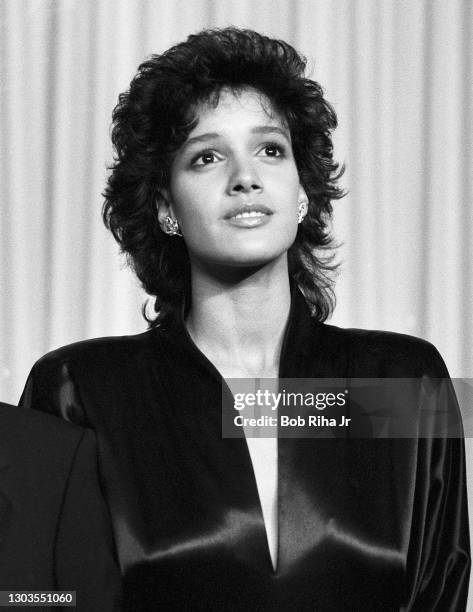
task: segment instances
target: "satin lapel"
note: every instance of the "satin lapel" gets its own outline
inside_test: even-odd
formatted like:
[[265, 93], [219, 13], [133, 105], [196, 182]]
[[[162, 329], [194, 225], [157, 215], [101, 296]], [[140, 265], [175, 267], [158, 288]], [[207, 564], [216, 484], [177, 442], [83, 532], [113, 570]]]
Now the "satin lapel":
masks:
[[[390, 576], [392, 585], [397, 575], [400, 593], [407, 550], [406, 534], [409, 530], [409, 503], [412, 484], [407, 476], [414, 473], [412, 465], [416, 455], [416, 445], [414, 440], [397, 440], [334, 438], [294, 439], [279, 439], [279, 571], [280, 577], [300, 575], [302, 590], [309, 580], [332, 580], [335, 591], [346, 592], [346, 601], [350, 601], [350, 588], [354, 594], [366, 580], [361, 569], [358, 576], [353, 569], [347, 574], [344, 567], [361, 568], [378, 577], [380, 586], [385, 576]], [[318, 323], [309, 317], [308, 309], [302, 296], [296, 292], [291, 323], [282, 355], [280, 372], [282, 378], [351, 378], [354, 371], [351, 361], [352, 348], [349, 343], [347, 334], [339, 334], [336, 328]], [[381, 599], [386, 596], [380, 587]], [[332, 604], [327, 600], [327, 610]]]
[[[347, 474], [343, 440], [317, 439], [280, 438], [278, 443], [279, 497], [279, 555], [278, 572], [282, 575], [300, 571], [299, 564], [307, 563], [307, 555], [314, 553], [327, 534], [327, 522], [330, 518], [330, 509], [334, 507], [334, 492], [346, 490]], [[337, 340], [329, 337], [326, 326], [313, 319], [303, 296], [297, 287], [293, 287], [292, 314], [281, 356], [280, 369], [280, 378], [345, 378], [349, 372], [349, 347], [338, 345]]]
[[[199, 448], [199, 456], [205, 457], [207, 477], [204, 486], [208, 487], [207, 492], [202, 491], [202, 498], [206, 497], [214, 507], [213, 511], [219, 516], [219, 527], [214, 535], [215, 542], [232, 540], [232, 549], [240, 560], [264, 575], [272, 570], [263, 517], [253, 468], [245, 437], [231, 439], [222, 437], [222, 385], [226, 400], [223, 404], [223, 410], [233, 407], [233, 396], [218, 371], [193, 342], [183, 326], [170, 336], [169, 364], [180, 363], [182, 375], [175, 372], [173, 378], [178, 388], [175, 392], [179, 397], [179, 404], [185, 407], [184, 422], [188, 438], [193, 440]], [[196, 467], [195, 480], [203, 478]], [[188, 376], [190, 371], [195, 377], [192, 381]]]

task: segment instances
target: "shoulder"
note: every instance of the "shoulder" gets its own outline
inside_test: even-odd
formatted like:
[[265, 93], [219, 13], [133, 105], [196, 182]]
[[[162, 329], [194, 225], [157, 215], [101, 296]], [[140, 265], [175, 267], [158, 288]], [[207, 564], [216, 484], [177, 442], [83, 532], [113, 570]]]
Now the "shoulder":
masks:
[[149, 350], [156, 340], [158, 335], [154, 329], [149, 331], [135, 335], [117, 336], [103, 337], [85, 340], [66, 345], [53, 350], [47, 353], [36, 362], [37, 365], [47, 367], [48, 365], [69, 362], [79, 362], [82, 360], [93, 360], [98, 358], [115, 357], [124, 357], [128, 355]]
[[[162, 333], [157, 330], [150, 330], [139, 335], [99, 338], [77, 342], [51, 351], [39, 359], [33, 366], [20, 399], [20, 405], [37, 408], [43, 411], [59, 415], [81, 425], [88, 425], [88, 420], [84, 412], [85, 408], [90, 402], [86, 398], [92, 396], [98, 405], [108, 397], [110, 402], [120, 388], [126, 386], [128, 390], [138, 387], [137, 382], [142, 382], [155, 361], [161, 362], [166, 351], [163, 345]], [[96, 398], [97, 394], [101, 394], [102, 398]]]
[[353, 367], [359, 376], [373, 376], [412, 377], [427, 375], [434, 377], [447, 377], [448, 373], [444, 362], [436, 347], [427, 340], [406, 334], [386, 331], [349, 328], [343, 328], [327, 324], [321, 324], [328, 345], [342, 347], [349, 352]]
[[32, 369], [31, 374], [42, 378], [56, 375], [67, 376], [72, 372], [87, 374], [96, 377], [108, 373], [118, 374], [125, 371], [130, 375], [134, 368], [141, 368], [144, 363], [160, 358], [166, 352], [165, 343], [165, 333], [157, 329], [152, 329], [140, 334], [134, 335], [104, 337], [85, 340], [60, 347], [47, 353], [37, 360]]

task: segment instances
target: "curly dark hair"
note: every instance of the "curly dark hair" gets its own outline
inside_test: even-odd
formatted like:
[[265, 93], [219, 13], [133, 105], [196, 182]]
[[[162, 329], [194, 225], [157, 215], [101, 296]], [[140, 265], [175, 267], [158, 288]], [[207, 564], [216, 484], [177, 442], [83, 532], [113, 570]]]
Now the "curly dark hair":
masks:
[[168, 187], [173, 156], [196, 124], [196, 106], [203, 102], [217, 103], [222, 87], [236, 91], [249, 86], [264, 94], [287, 123], [291, 134], [294, 156], [300, 179], [309, 199], [308, 214], [299, 226], [295, 242], [288, 251], [289, 274], [302, 290], [315, 318], [324, 321], [334, 308], [333, 278], [333, 242], [329, 228], [332, 210], [331, 201], [345, 195], [336, 183], [344, 170], [334, 161], [331, 133], [337, 124], [335, 112], [323, 96], [323, 90], [318, 83], [305, 77], [306, 59], [284, 41], [269, 38], [254, 31], [230, 27], [203, 31], [174, 46], [161, 55], [153, 55], [140, 65], [128, 91], [121, 94], [113, 113], [112, 139], [116, 152], [104, 196], [103, 219], [124, 252], [147, 293], [156, 297], [155, 304], [156, 318], [150, 319], [144, 314], [151, 326], [162, 325], [179, 316], [190, 306], [191, 292], [189, 256], [184, 240], [164, 233], [159, 226], [156, 202], [162, 189]]

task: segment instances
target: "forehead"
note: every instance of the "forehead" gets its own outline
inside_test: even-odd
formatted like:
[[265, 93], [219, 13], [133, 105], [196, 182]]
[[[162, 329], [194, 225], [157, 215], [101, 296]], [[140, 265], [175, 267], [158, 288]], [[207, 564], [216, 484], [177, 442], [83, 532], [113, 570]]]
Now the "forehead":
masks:
[[197, 104], [194, 110], [194, 117], [197, 122], [193, 131], [213, 123], [225, 123], [229, 121], [233, 121], [253, 123], [273, 124], [286, 129], [287, 125], [281, 113], [277, 111], [268, 97], [258, 90], [251, 88], [246, 88], [234, 90], [224, 87], [220, 92], [217, 92], [208, 99]]

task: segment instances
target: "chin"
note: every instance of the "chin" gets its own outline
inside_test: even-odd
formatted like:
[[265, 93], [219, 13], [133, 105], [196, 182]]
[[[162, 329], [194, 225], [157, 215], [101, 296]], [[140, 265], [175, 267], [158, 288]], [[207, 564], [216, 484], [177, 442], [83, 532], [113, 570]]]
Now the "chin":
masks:
[[208, 248], [204, 250], [194, 251], [195, 258], [201, 262], [201, 265], [213, 267], [222, 271], [226, 268], [230, 269], [243, 268], [260, 268], [267, 265], [276, 264], [287, 261], [287, 252], [293, 243], [293, 241], [285, 240], [275, 240], [273, 235], [270, 239], [253, 239], [249, 235], [235, 240], [222, 239], [220, 244], [211, 243], [213, 248]]
[[250, 251], [242, 252], [241, 251], [237, 254], [227, 259], [225, 263], [232, 267], [241, 267], [243, 268], [260, 267], [278, 262], [286, 257], [287, 249], [279, 250], [278, 251], [270, 250], [255, 249]]

